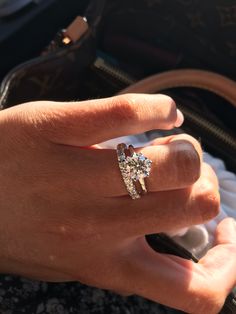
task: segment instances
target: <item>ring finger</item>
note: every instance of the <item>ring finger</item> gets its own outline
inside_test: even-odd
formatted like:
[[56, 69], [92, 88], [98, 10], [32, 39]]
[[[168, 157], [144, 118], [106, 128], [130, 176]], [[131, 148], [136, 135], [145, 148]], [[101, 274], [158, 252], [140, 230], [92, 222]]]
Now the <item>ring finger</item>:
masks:
[[[146, 184], [148, 191], [153, 192], [180, 189], [190, 186], [199, 178], [201, 167], [202, 151], [199, 143], [192, 137], [185, 135], [180, 135], [166, 138], [166, 144], [157, 145], [134, 149], [136, 152], [140, 152], [152, 161], [150, 176], [146, 180]], [[94, 180], [99, 194], [108, 197], [123, 196], [128, 194], [120, 172], [117, 159], [117, 155], [115, 150], [95, 149], [93, 150], [88, 150], [84, 153], [88, 155], [86, 160], [90, 160], [89, 166], [94, 176]], [[90, 162], [93, 158], [95, 162]]]

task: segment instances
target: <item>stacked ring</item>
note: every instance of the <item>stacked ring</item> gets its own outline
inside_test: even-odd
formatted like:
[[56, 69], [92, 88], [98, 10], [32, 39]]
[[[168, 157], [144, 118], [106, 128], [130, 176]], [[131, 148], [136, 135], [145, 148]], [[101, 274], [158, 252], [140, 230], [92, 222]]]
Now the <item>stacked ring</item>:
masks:
[[[117, 145], [117, 152], [118, 162], [122, 177], [129, 195], [133, 199], [137, 199], [141, 197], [141, 195], [147, 193], [147, 190], [145, 182], [145, 178], [150, 175], [152, 161], [146, 157], [141, 153], [136, 153], [133, 146], [131, 144], [127, 149], [127, 145], [123, 143]], [[126, 155], [126, 152], [129, 152], [129, 155]], [[137, 183], [139, 182], [139, 188]]]

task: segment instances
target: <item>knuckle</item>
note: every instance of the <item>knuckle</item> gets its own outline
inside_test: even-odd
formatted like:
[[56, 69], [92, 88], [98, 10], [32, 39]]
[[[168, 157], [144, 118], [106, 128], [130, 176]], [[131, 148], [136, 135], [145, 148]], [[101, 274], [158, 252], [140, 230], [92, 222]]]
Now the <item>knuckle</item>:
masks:
[[218, 179], [215, 172], [212, 167], [208, 164], [204, 162], [202, 164], [202, 171], [204, 174], [207, 179], [208, 177], [208, 180], [215, 184], [216, 187], [218, 187]]
[[203, 178], [205, 179], [201, 181], [195, 200], [200, 211], [201, 215], [204, 220], [208, 220], [213, 218], [219, 214], [220, 206], [220, 198], [218, 190], [212, 180], [208, 178]]
[[119, 120], [121, 123], [124, 122], [131, 122], [137, 118], [138, 114], [138, 107], [136, 103], [135, 97], [131, 94], [127, 94], [125, 95], [117, 96], [112, 99], [112, 103], [111, 104], [112, 108], [110, 118], [110, 122]]

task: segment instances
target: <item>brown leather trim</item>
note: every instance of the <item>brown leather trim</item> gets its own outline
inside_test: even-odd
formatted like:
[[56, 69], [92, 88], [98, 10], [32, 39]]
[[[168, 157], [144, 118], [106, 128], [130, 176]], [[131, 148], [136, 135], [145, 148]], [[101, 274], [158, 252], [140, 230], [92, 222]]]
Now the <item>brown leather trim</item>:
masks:
[[88, 24], [85, 17], [77, 16], [75, 20], [68, 26], [64, 33], [65, 36], [67, 36], [74, 42], [78, 41], [88, 30]]

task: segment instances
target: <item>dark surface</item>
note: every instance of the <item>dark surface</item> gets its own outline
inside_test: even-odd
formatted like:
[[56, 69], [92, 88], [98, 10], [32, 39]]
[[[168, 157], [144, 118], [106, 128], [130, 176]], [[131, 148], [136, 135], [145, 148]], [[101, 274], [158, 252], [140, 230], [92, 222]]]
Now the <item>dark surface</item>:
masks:
[[87, 314], [91, 313], [98, 314], [177, 314], [182, 312], [172, 310], [163, 306], [136, 296], [122, 297], [114, 293], [86, 286], [79, 283], [51, 283], [27, 280], [26, 278], [7, 276], [0, 277], [0, 314], [16, 314], [20, 313], [33, 314], [66, 314], [70, 313], [75, 314]]

